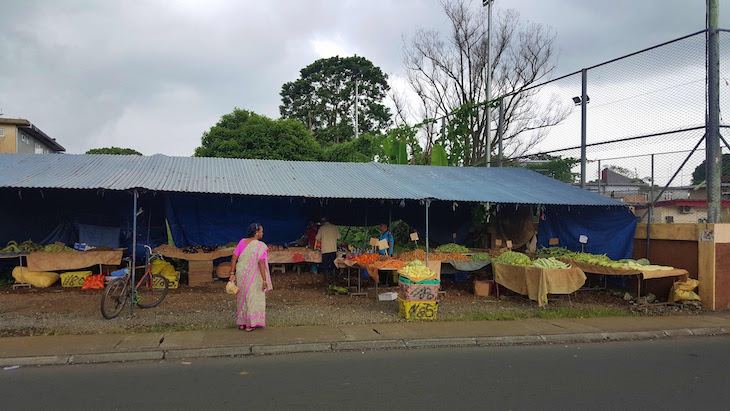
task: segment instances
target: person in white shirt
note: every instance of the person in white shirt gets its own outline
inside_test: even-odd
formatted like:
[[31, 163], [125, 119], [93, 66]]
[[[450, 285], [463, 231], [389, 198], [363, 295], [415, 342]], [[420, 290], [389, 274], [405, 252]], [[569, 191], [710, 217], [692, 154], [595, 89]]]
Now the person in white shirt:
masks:
[[336, 226], [330, 223], [326, 218], [322, 218], [322, 224], [317, 233], [316, 238], [317, 241], [321, 242], [322, 262], [320, 269], [324, 274], [325, 282], [328, 284], [334, 284], [336, 268], [334, 262], [336, 255], [338, 241], [341, 237], [340, 233]]

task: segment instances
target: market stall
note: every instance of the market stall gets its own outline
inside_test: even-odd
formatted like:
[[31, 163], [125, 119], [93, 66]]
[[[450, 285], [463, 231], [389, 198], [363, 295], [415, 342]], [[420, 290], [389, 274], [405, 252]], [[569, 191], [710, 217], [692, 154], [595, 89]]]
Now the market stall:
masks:
[[574, 267], [561, 269], [549, 269], [532, 266], [518, 266], [494, 262], [492, 266], [496, 283], [522, 295], [527, 295], [531, 300], [536, 301], [541, 308], [548, 303], [548, 294], [570, 294], [581, 288], [587, 279], [581, 268]]
[[27, 266], [30, 271], [58, 271], [80, 269], [100, 265], [120, 265], [124, 249], [119, 249], [115, 250], [99, 251], [95, 250], [81, 251], [72, 250], [65, 252], [31, 252], [26, 258], [27, 262]]

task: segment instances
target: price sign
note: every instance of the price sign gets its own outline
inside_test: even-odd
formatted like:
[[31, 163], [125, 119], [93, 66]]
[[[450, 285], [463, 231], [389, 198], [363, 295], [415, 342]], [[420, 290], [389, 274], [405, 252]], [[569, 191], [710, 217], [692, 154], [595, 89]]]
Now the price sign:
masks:
[[370, 246], [377, 246], [379, 240], [375, 238], [371, 238], [370, 241]]
[[410, 234], [410, 238], [412, 241], [416, 241], [420, 239], [419, 238], [418, 233], [414, 233], [416, 232]]
[[386, 249], [390, 248], [386, 239], [384, 239], [377, 242], [377, 245], [380, 250]]
[[559, 243], [559, 239], [557, 238], [550, 238], [549, 241], [549, 245], [558, 245]]
[[495, 241], [495, 245], [498, 247], [500, 247], [502, 244], [502, 240], [500, 239], [496, 239]]
[[509, 249], [513, 248], [512, 247], [512, 242], [511, 240], [507, 240], [506, 243], [506, 247]]
[[588, 237], [584, 235], [580, 235], [579, 238], [579, 242], [582, 244], [586, 244], [588, 241]]
[[456, 233], [453, 233], [452, 235], [453, 239], [456, 239], [457, 236]]

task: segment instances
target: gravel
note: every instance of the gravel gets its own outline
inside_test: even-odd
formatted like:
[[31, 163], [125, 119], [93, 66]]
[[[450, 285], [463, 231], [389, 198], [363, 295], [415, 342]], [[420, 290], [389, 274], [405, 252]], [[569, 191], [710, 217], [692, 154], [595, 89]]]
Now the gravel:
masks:
[[[7, 286], [0, 288], [0, 336], [150, 332], [230, 328], [235, 327], [235, 297], [224, 292], [225, 281], [217, 281], [211, 284], [199, 287], [181, 285], [179, 289], [171, 290], [161, 305], [156, 308], [143, 310], [135, 308], [134, 316], [130, 315], [128, 305], [118, 318], [106, 321], [100, 314], [101, 290], [85, 290], [56, 286], [45, 289], [13, 289]], [[320, 275], [308, 273], [275, 274], [273, 280], [275, 289], [267, 295], [267, 326], [388, 323], [406, 321], [398, 316], [398, 305], [396, 301], [376, 302], [371, 282], [366, 281], [368, 296], [329, 296], [324, 294], [325, 286]], [[438, 321], [460, 320], [479, 313], [520, 313], [541, 311], [536, 304], [521, 296], [477, 297], [471, 293], [469, 284], [444, 280], [443, 288], [447, 293], [441, 297], [438, 313]], [[564, 307], [579, 309], [610, 308], [632, 315], [632, 306], [620, 297], [605, 291], [582, 291], [568, 300], [567, 296], [550, 296], [549, 308]], [[686, 314], [700, 310], [678, 307], [653, 306], [635, 310], [634, 315], [669, 315], [677, 313]], [[383, 288], [381, 292], [398, 290]]]

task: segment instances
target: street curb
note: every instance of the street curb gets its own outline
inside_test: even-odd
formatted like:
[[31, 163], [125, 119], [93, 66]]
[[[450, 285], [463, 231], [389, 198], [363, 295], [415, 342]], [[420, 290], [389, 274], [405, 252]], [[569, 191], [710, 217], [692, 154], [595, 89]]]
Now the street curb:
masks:
[[140, 351], [136, 352], [110, 353], [88, 354], [77, 354], [71, 355], [68, 361], [69, 364], [98, 363], [119, 362], [155, 360], [162, 360], [164, 357], [164, 351]]
[[484, 337], [476, 339], [477, 345], [486, 347], [489, 346], [499, 346], [522, 345], [533, 345], [546, 343], [542, 335], [528, 335], [526, 336], [518, 336], [496, 337]]
[[421, 339], [405, 340], [405, 344], [408, 349], [416, 348], [439, 347], [458, 347], [477, 346], [476, 338], [436, 338], [434, 339]]
[[373, 341], [346, 341], [333, 343], [332, 348], [333, 351], [356, 351], [388, 349], [406, 349], [406, 343], [402, 340], [375, 340]]
[[692, 334], [696, 336], [704, 336], [721, 335], [726, 334], [725, 330], [719, 327], [715, 327], [717, 328], [703, 328], [691, 329]]
[[397, 340], [345, 341], [326, 343], [310, 343], [275, 345], [263, 345], [164, 350], [85, 354], [16, 357], [0, 358], [0, 367], [11, 366], [33, 366], [79, 364], [186, 359], [213, 357], [239, 357], [253, 355], [269, 355], [299, 353], [360, 351], [369, 350], [409, 349], [443, 347], [479, 347], [568, 343], [587, 343], [611, 341], [624, 341], [723, 335], [730, 334], [730, 328], [708, 327], [707, 328], [679, 329], [656, 331], [634, 331], [537, 335], [457, 338], [433, 338]]
[[256, 355], [269, 354], [303, 353], [312, 352], [332, 351], [332, 343], [304, 343], [300, 344], [272, 345], [269, 346], [257, 345], [252, 346], [252, 354]]
[[546, 343], [563, 343], [567, 342], [574, 343], [580, 343], [595, 342], [606, 341], [608, 338], [606, 333], [576, 333], [572, 334], [550, 334], [542, 336]]
[[164, 354], [164, 359], [185, 359], [194, 358], [217, 357], [233, 357], [251, 355], [252, 353], [252, 346], [219, 347], [212, 348], [192, 349], [167, 350]]
[[623, 341], [642, 340], [646, 340], [668, 338], [668, 335], [663, 331], [629, 331], [627, 332], [616, 332], [606, 333], [608, 340], [613, 341]]
[[42, 356], [26, 357], [4, 358], [0, 358], [0, 367], [11, 366], [31, 366], [54, 365], [65, 365], [69, 363], [70, 356], [67, 355], [63, 356]]
[[662, 331], [669, 337], [693, 336], [693, 334], [691, 330], [687, 329], [677, 329], [673, 330], [668, 330]]

